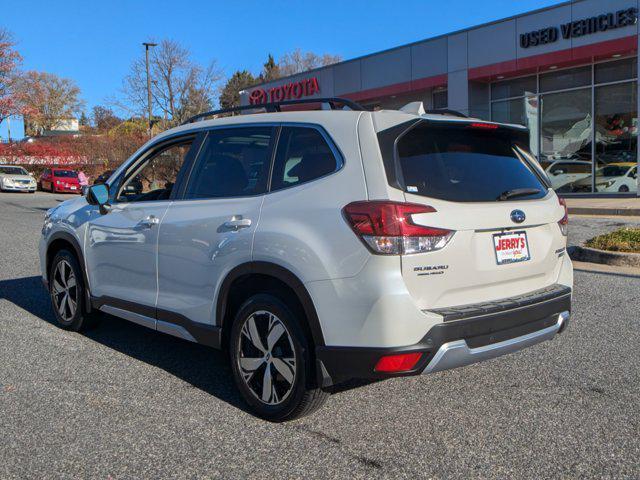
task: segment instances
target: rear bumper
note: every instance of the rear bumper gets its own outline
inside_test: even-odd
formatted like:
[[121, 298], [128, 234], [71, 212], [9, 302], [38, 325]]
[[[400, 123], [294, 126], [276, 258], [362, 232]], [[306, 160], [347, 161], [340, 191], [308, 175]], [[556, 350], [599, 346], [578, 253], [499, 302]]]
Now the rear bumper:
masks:
[[[376, 379], [432, 373], [467, 365], [511, 353], [553, 338], [565, 329], [569, 320], [571, 308], [571, 289], [560, 284], [549, 288], [521, 296], [488, 303], [436, 311], [445, 321], [434, 326], [417, 344], [398, 348], [317, 347], [316, 354], [318, 364], [319, 380], [324, 387], [351, 379]], [[422, 357], [412, 370], [393, 374], [375, 372], [375, 366], [382, 356], [414, 352], [422, 352]]]
[[569, 321], [570, 313], [566, 311], [559, 314], [555, 324], [522, 336], [476, 348], [470, 348], [465, 340], [458, 340], [444, 344], [438, 350], [422, 373], [426, 374], [432, 373], [464, 366], [505, 355], [554, 338], [557, 334], [565, 329]]

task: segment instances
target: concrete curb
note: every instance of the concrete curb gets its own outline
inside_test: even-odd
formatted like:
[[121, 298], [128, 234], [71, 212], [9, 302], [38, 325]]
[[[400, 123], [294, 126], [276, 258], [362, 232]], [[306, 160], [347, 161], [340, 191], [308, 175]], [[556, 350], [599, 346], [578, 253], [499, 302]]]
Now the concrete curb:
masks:
[[630, 253], [604, 251], [587, 247], [578, 246], [568, 247], [568, 252], [571, 258], [571, 259], [582, 262], [593, 263], [623, 267], [640, 268], [640, 254]]
[[622, 208], [618, 209], [612, 208], [599, 208], [577, 207], [572, 207], [567, 210], [570, 215], [583, 215], [606, 216], [640, 216], [640, 209], [630, 208]]

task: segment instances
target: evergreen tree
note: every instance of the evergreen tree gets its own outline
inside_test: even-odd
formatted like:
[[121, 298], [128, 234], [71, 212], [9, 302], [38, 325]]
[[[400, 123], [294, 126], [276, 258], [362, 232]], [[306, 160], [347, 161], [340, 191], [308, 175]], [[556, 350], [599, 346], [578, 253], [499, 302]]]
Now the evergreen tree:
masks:
[[219, 99], [220, 107], [224, 109], [235, 107], [240, 105], [240, 91], [244, 90], [258, 83], [253, 75], [245, 69], [241, 71], [236, 71], [228, 80], [221, 92]]
[[281, 77], [280, 69], [275, 60], [273, 56], [269, 53], [267, 61], [263, 65], [263, 72], [261, 73], [259, 78], [260, 82], [269, 82], [277, 79]]

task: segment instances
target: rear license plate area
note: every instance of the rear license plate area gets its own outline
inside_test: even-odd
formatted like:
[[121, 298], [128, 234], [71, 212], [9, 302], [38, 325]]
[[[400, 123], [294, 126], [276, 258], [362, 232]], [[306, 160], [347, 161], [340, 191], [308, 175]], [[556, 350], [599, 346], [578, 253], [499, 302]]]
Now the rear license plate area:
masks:
[[527, 237], [527, 233], [523, 231], [512, 232], [493, 235], [493, 244], [496, 261], [498, 265], [504, 265], [528, 261], [531, 259]]

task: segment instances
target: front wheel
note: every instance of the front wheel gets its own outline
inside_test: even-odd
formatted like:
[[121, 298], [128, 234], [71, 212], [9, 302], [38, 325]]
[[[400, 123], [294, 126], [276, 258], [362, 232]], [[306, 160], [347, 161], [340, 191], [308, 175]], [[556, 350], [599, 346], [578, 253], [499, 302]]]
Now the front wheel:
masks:
[[286, 304], [276, 297], [268, 294], [260, 294], [249, 298], [238, 311], [233, 324], [230, 336], [230, 348], [231, 366], [235, 382], [244, 399], [257, 415], [270, 421], [279, 422], [290, 420], [310, 414], [321, 406], [329, 395], [314, 385], [311, 364], [310, 343], [292, 311]]
[[97, 318], [97, 313], [88, 313], [84, 307], [85, 298], [84, 283], [81, 269], [75, 256], [70, 251], [62, 249], [56, 255], [52, 263], [48, 279], [51, 302], [58, 325], [66, 330], [78, 331], [94, 323]]
[[621, 193], [628, 193], [630, 190], [628, 186], [627, 185], [624, 185], [620, 186], [618, 191]]

